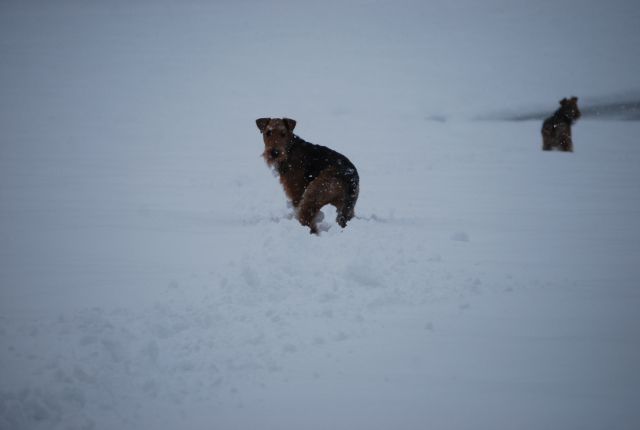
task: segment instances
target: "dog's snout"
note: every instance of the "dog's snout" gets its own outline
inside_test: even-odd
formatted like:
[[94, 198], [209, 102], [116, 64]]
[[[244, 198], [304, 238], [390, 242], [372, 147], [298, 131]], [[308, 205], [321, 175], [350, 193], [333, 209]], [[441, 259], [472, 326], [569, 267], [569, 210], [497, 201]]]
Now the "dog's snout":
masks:
[[270, 152], [270, 156], [275, 159], [276, 158], [280, 155], [280, 151], [277, 149], [272, 149]]

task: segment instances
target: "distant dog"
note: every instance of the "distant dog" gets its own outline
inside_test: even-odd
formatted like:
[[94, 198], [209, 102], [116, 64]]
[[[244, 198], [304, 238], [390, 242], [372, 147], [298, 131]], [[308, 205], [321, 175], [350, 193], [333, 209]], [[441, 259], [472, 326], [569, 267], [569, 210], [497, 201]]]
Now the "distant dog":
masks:
[[543, 142], [542, 150], [547, 151], [554, 149], [558, 149], [565, 152], [573, 152], [573, 146], [571, 130], [571, 125], [582, 115], [577, 104], [578, 97], [571, 97], [570, 99], [564, 98], [559, 102], [561, 106], [553, 115], [545, 120], [541, 130]]
[[286, 194], [295, 208], [297, 217], [301, 224], [309, 227], [312, 234], [319, 234], [315, 219], [321, 208], [327, 204], [335, 206], [337, 210], [337, 223], [344, 228], [349, 220], [354, 217], [354, 209], [359, 192], [359, 178], [356, 168], [346, 157], [326, 147], [309, 143], [292, 133], [297, 121], [287, 118], [260, 118], [255, 121], [263, 137], [265, 148], [263, 156], [267, 164], [278, 173]]

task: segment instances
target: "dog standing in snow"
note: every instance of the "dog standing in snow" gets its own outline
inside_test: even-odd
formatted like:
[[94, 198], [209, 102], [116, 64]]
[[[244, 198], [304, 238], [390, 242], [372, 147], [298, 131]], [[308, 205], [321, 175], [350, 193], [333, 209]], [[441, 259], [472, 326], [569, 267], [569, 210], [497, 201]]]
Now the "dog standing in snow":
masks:
[[577, 104], [578, 97], [571, 97], [570, 99], [564, 98], [559, 102], [561, 106], [553, 115], [545, 120], [541, 131], [543, 140], [542, 150], [547, 151], [554, 149], [558, 149], [565, 152], [573, 152], [573, 145], [571, 131], [571, 127], [581, 115], [580, 111]]
[[287, 118], [261, 118], [256, 120], [257, 126], [263, 136], [265, 147], [263, 156], [267, 164], [277, 172], [286, 194], [295, 209], [297, 218], [302, 225], [309, 227], [311, 233], [318, 234], [317, 217], [321, 208], [327, 204], [335, 206], [337, 210], [337, 223], [344, 228], [349, 220], [354, 217], [354, 209], [359, 193], [359, 177], [355, 166], [344, 156], [326, 147], [309, 143], [292, 133], [297, 121]]

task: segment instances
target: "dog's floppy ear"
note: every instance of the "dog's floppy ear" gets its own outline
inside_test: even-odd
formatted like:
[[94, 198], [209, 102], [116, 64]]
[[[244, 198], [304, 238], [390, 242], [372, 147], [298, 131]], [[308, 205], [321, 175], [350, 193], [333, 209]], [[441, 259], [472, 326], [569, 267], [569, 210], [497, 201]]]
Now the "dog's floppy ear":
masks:
[[559, 101], [559, 103], [562, 107], [563, 106], [567, 103], [567, 99], [565, 98], [563, 98], [563, 99]]
[[578, 97], [574, 96], [572, 96], [570, 100], [571, 102], [576, 103], [578, 101]]
[[267, 125], [270, 121], [270, 118], [260, 118], [256, 120], [257, 127], [259, 128], [260, 132], [263, 132]]
[[287, 118], [283, 118], [283, 121], [285, 125], [289, 131], [293, 131], [296, 125], [296, 121], [292, 119]]

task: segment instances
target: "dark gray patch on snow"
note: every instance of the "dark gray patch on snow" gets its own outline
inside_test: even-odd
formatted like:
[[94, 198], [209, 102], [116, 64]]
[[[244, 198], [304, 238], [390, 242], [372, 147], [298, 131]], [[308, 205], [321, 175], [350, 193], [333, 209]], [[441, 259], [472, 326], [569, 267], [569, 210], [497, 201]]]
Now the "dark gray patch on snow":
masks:
[[[619, 120], [624, 121], [640, 121], [640, 92], [631, 92], [626, 94], [592, 98], [590, 97], [580, 98], [578, 103], [583, 119]], [[518, 110], [502, 111], [479, 116], [478, 120], [533, 121], [541, 121], [553, 114], [557, 107], [552, 100], [548, 107], [524, 108]]]
[[447, 122], [448, 119], [446, 115], [438, 114], [434, 114], [424, 117], [425, 121], [436, 122], [443, 123]]
[[469, 236], [467, 233], [463, 232], [456, 232], [451, 235], [451, 240], [455, 241], [464, 242], [469, 242], [470, 240]]

